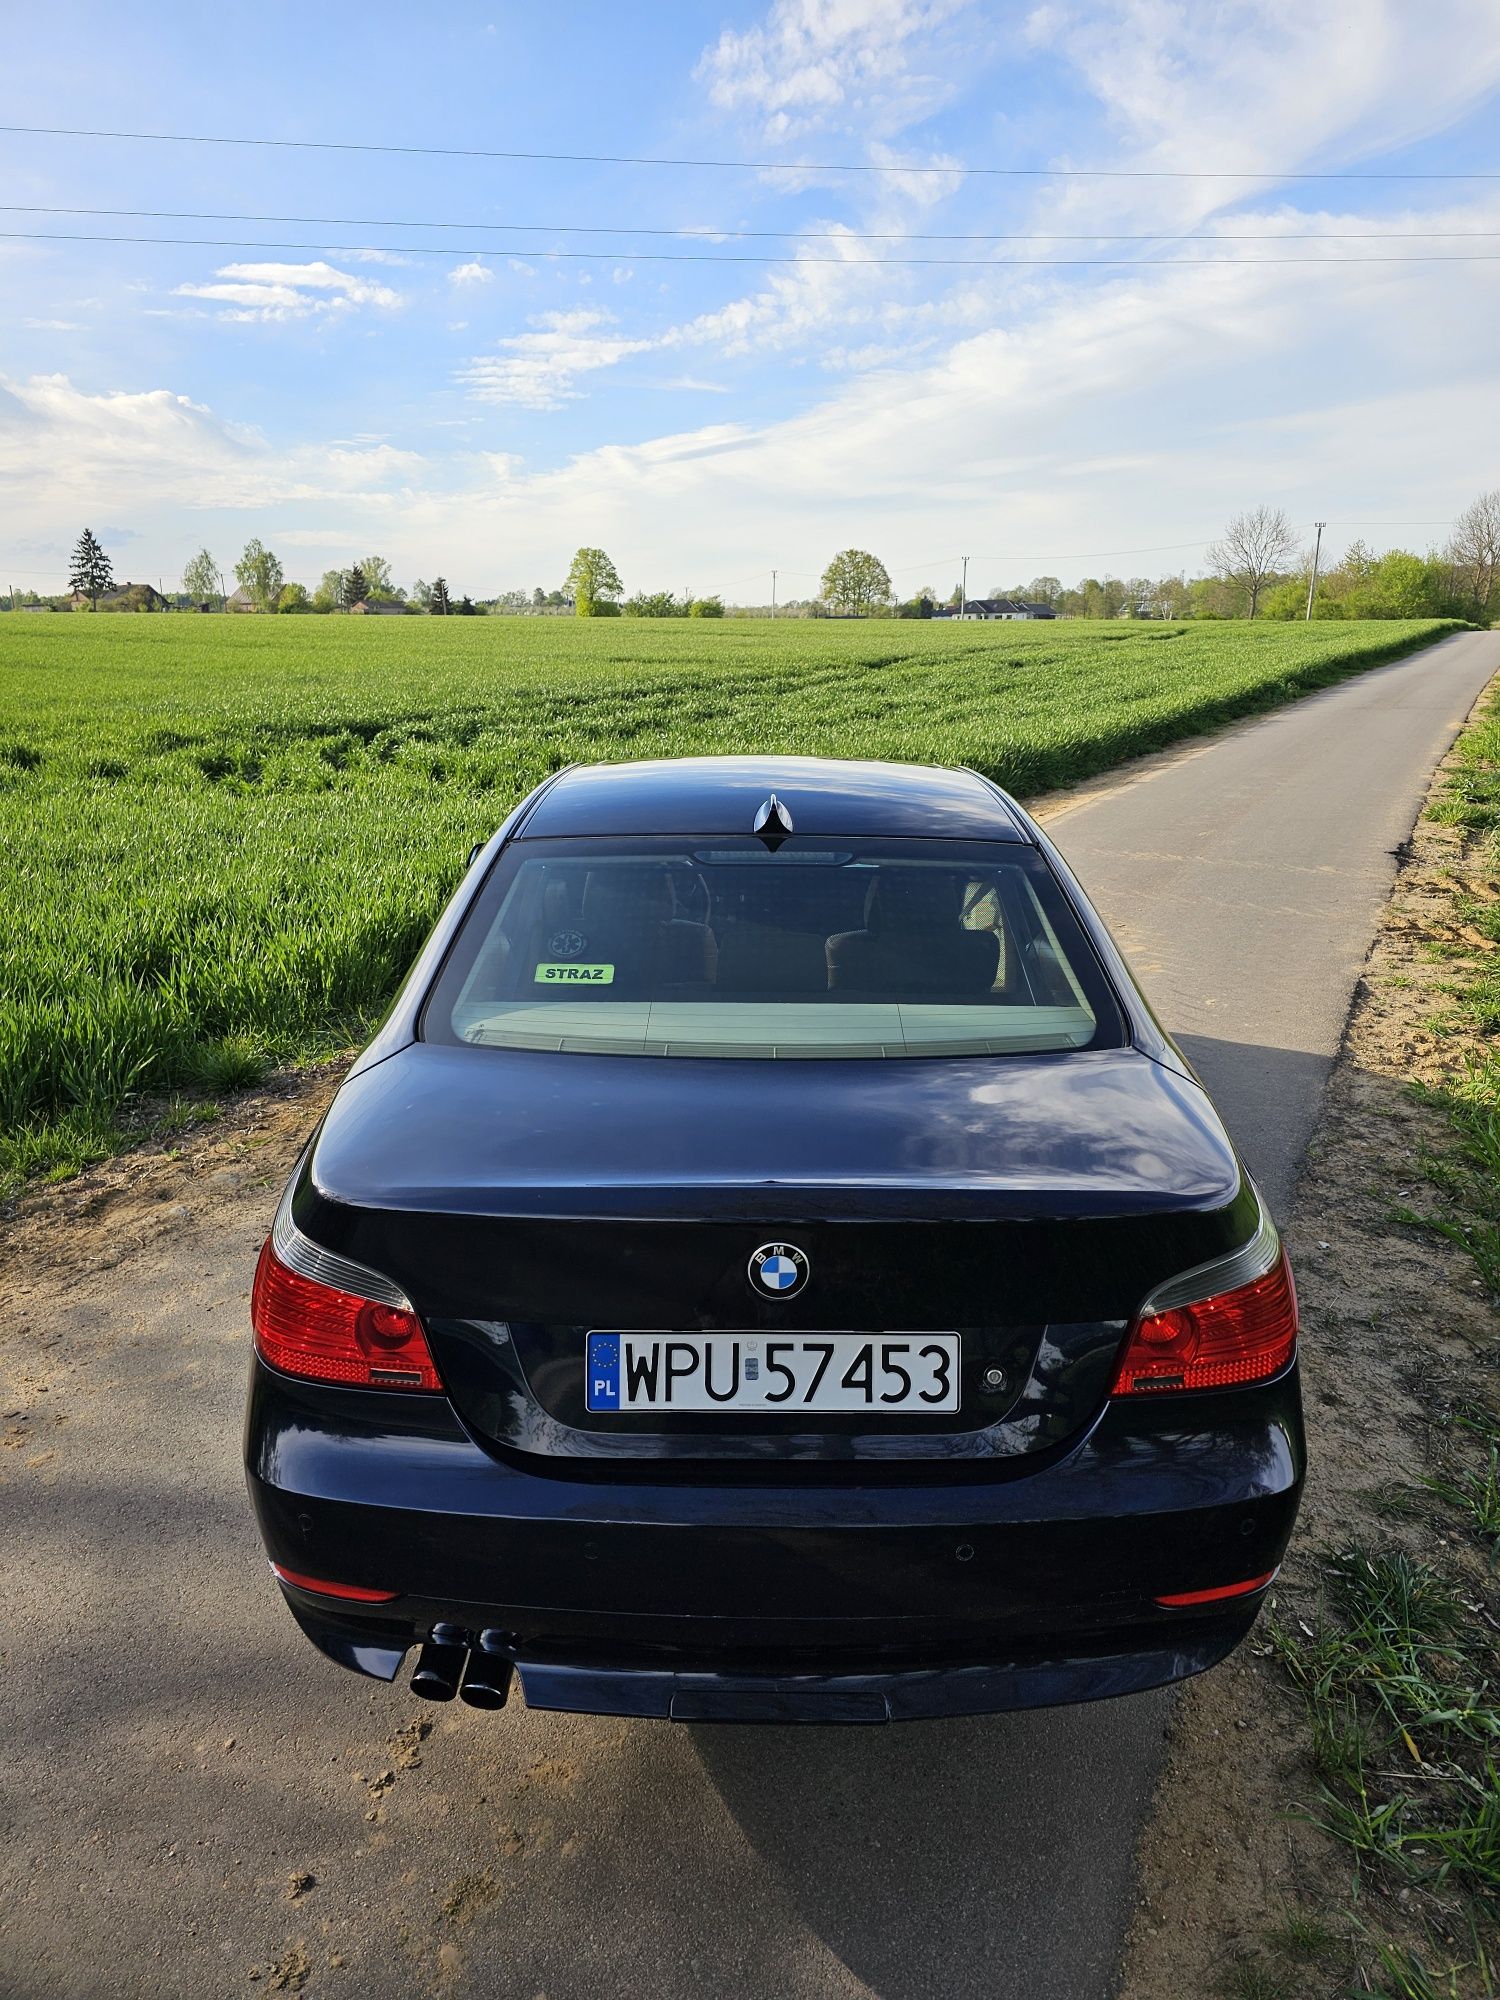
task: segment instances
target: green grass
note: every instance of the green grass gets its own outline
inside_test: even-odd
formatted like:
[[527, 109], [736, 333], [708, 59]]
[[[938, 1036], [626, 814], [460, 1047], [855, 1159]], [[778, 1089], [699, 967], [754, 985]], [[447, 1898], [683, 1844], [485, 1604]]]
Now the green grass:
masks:
[[1474, 1044], [1441, 1087], [1422, 1087], [1417, 1094], [1447, 1111], [1455, 1143], [1447, 1153], [1424, 1155], [1420, 1163], [1425, 1176], [1447, 1201], [1438, 1215], [1402, 1211], [1399, 1219], [1436, 1230], [1470, 1252], [1482, 1282], [1493, 1298], [1500, 1299], [1500, 1057], [1490, 1040], [1500, 1032], [1500, 896], [1494, 893], [1494, 877], [1500, 874], [1500, 697], [1493, 696], [1457, 743], [1455, 765], [1429, 816], [1479, 837], [1479, 859], [1488, 872], [1487, 894], [1454, 883], [1454, 912], [1485, 942], [1463, 947], [1469, 964], [1443, 989], [1455, 1005], [1438, 1023]]
[[1500, 1908], [1500, 1710], [1493, 1681], [1494, 1647], [1469, 1614], [1469, 1604], [1434, 1570], [1400, 1553], [1368, 1552], [1355, 1547], [1323, 1558], [1331, 1614], [1316, 1632], [1272, 1618], [1271, 1639], [1306, 1702], [1323, 1796], [1307, 1816], [1349, 1850], [1361, 1878], [1439, 1895], [1461, 1892], [1491, 1921]]
[[304, 1058], [360, 1038], [384, 1005], [460, 874], [466, 853], [540, 777], [571, 761], [756, 750], [971, 764], [1025, 795], [1074, 779], [1401, 654], [1445, 628], [1433, 624], [1025, 626], [730, 622], [721, 625], [516, 619], [370, 620], [0, 617], [0, 1185], [69, 1170], [116, 1147], [135, 1100], [234, 1089], [276, 1061]]
[[[1434, 820], [1480, 834], [1492, 873], [1500, 871], [1500, 697], [1492, 696], [1481, 714], [1464, 733], [1457, 746], [1455, 768], [1430, 814]], [[1458, 994], [1460, 1020], [1485, 1035], [1500, 1033], [1500, 951], [1487, 952], [1479, 965], [1461, 977]], [[1500, 946], [1500, 898], [1456, 895], [1455, 912], [1493, 946]], [[1492, 1109], [1500, 1105], [1500, 1066], [1492, 1058], [1488, 1075], [1466, 1093], [1470, 1102], [1487, 1101]]]
[[1471, 1924], [1465, 1957], [1456, 1963], [1450, 1954], [1441, 1960], [1384, 1941], [1376, 1945], [1376, 1974], [1379, 1984], [1362, 1983], [1357, 1992], [1374, 2000], [1471, 2000], [1494, 2000], [1494, 1968], [1476, 1926]]

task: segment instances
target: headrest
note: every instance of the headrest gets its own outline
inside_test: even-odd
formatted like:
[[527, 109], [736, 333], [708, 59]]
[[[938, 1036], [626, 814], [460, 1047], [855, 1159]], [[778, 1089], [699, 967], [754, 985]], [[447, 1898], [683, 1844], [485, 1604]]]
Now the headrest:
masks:
[[959, 875], [924, 867], [903, 867], [880, 871], [873, 883], [866, 903], [866, 928], [873, 933], [890, 934], [947, 930], [957, 925], [963, 909], [964, 881]]
[[614, 866], [590, 871], [585, 880], [579, 919], [583, 925], [640, 924], [669, 921], [674, 915], [674, 899], [668, 870], [649, 864], [640, 867]]

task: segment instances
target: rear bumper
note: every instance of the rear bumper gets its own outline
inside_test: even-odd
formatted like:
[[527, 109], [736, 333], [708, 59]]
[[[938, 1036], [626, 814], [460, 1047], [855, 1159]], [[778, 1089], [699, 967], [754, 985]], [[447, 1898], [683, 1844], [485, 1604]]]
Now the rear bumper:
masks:
[[1296, 1369], [1257, 1389], [1111, 1407], [1069, 1454], [1042, 1468], [981, 1478], [729, 1483], [601, 1479], [585, 1468], [537, 1471], [481, 1449], [444, 1400], [336, 1390], [294, 1382], [254, 1362], [246, 1460], [251, 1497], [270, 1558], [300, 1575], [398, 1593], [390, 1603], [355, 1604], [283, 1585], [297, 1622], [321, 1649], [345, 1665], [391, 1679], [407, 1649], [439, 1623], [505, 1634], [529, 1706], [672, 1719], [879, 1721], [1052, 1705], [1134, 1692], [1200, 1672], [1228, 1654], [1252, 1625], [1261, 1595], [1178, 1609], [1159, 1607], [1157, 1596], [1214, 1588], [1276, 1569], [1292, 1527], [1304, 1468]]

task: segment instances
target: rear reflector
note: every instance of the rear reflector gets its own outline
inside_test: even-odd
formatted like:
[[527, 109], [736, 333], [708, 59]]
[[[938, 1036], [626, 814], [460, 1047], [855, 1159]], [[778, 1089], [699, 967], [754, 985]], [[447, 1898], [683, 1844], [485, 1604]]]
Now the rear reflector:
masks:
[[[252, 1289], [251, 1314], [257, 1350], [272, 1367], [306, 1379], [364, 1387], [435, 1392], [442, 1387], [419, 1317], [410, 1309], [352, 1293], [291, 1268], [277, 1249], [297, 1254], [279, 1220], [277, 1232], [263, 1246]], [[339, 1259], [341, 1274], [357, 1275], [359, 1269]], [[372, 1288], [388, 1288], [388, 1282], [371, 1272]]]
[[[1298, 1328], [1296, 1294], [1289, 1264], [1273, 1233], [1269, 1240], [1274, 1259], [1264, 1271], [1226, 1290], [1209, 1290], [1216, 1267], [1204, 1268], [1205, 1295], [1183, 1300], [1181, 1280], [1147, 1299], [1132, 1325], [1121, 1353], [1112, 1390], [1116, 1396], [1238, 1386], [1266, 1379], [1284, 1369], [1294, 1354]], [[1161, 1292], [1171, 1295], [1171, 1305], [1162, 1302]]]
[[1278, 1573], [1274, 1570], [1249, 1580], [1202, 1590], [1157, 1596], [1154, 1601], [1157, 1605], [1168, 1608], [1194, 1606], [1249, 1595], [1266, 1587]]
[[283, 1582], [313, 1593], [346, 1600], [372, 1603], [393, 1601], [399, 1593], [313, 1578], [290, 1570], [273, 1561], [270, 1565], [275, 1575]]

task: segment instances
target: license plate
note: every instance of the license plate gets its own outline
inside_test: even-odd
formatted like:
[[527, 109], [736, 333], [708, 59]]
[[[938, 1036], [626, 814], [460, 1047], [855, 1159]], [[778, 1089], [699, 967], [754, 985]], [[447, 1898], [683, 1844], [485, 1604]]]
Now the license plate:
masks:
[[598, 1330], [587, 1334], [585, 1407], [592, 1412], [857, 1412], [879, 1417], [952, 1413], [960, 1409], [960, 1337], [955, 1333], [813, 1333], [783, 1336], [736, 1332], [697, 1334]]

